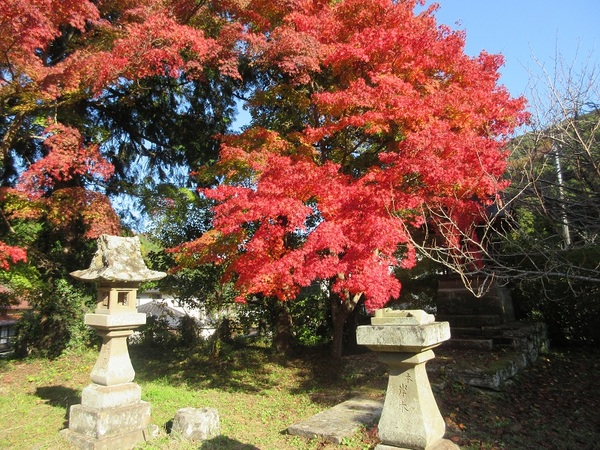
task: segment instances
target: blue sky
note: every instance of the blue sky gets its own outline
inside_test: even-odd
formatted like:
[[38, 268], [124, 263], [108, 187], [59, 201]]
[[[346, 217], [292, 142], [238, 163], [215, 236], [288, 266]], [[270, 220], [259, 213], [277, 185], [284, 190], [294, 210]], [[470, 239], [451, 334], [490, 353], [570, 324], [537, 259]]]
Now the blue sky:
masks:
[[[600, 61], [600, 33], [599, 29], [600, 13], [600, 0], [436, 0], [440, 7], [435, 15], [439, 24], [444, 24], [453, 29], [460, 29], [466, 31], [466, 53], [472, 56], [478, 55], [482, 49], [490, 53], [501, 53], [505, 59], [505, 65], [501, 70], [502, 75], [500, 83], [505, 85], [513, 96], [528, 95], [528, 87], [531, 71], [539, 74], [541, 71], [535, 59], [542, 63], [547, 72], [553, 73], [557, 53], [562, 55], [564, 62], [569, 65], [574, 64], [575, 68]], [[427, 5], [434, 3], [427, 0]]]

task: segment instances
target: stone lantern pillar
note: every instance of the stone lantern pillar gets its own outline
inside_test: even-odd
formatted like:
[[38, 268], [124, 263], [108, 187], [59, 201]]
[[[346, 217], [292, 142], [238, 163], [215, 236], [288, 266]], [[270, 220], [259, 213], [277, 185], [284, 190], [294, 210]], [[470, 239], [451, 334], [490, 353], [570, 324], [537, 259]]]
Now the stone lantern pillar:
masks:
[[375, 450], [397, 450], [401, 449], [426, 450], [459, 449], [454, 443], [443, 438], [445, 431], [445, 423], [433, 395], [425, 367], [426, 362], [435, 357], [432, 349], [451, 337], [448, 322], [435, 322], [435, 317], [420, 310], [401, 310], [384, 309], [376, 311], [370, 325], [357, 327], [357, 343], [379, 353], [379, 359], [389, 367], [389, 379], [383, 409], [378, 428], [380, 443]]
[[88, 269], [71, 272], [74, 278], [84, 281], [95, 282], [97, 286], [97, 305], [94, 313], [85, 315], [85, 323], [95, 329], [102, 339], [100, 354], [91, 373], [91, 384], [83, 389], [81, 403], [70, 407], [69, 428], [63, 432], [75, 447], [89, 449], [122, 449], [131, 448], [146, 440], [147, 429], [150, 424], [150, 404], [141, 400], [141, 387], [133, 382], [135, 374], [128, 351], [127, 339], [136, 328], [146, 323], [146, 315], [136, 311], [136, 294], [140, 283], [163, 278], [167, 273], [148, 270], [142, 258], [139, 239], [102, 235], [98, 240], [98, 248]]

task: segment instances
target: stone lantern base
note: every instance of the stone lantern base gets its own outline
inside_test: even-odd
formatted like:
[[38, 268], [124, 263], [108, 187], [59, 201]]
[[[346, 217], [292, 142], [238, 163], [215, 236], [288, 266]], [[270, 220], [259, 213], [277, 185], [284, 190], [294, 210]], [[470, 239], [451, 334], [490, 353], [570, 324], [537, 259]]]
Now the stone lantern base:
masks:
[[426, 371], [426, 362], [434, 358], [433, 348], [451, 337], [448, 322], [436, 322], [433, 316], [420, 310], [408, 311], [400, 311], [385, 309], [376, 311], [370, 325], [359, 326], [357, 330], [357, 343], [379, 353], [379, 359], [387, 365], [389, 370], [388, 385], [382, 412], [378, 427], [378, 432], [381, 442], [375, 450], [457, 450], [458, 446], [443, 437], [445, 433], [445, 423], [433, 395]]
[[[439, 441], [426, 447], [425, 450], [459, 450], [460, 448], [455, 444], [451, 440], [443, 439]], [[415, 450], [411, 448], [403, 448], [381, 444], [380, 444], [375, 447], [375, 450]]]
[[149, 403], [141, 400], [141, 389], [136, 383], [124, 383], [111, 386], [104, 386], [92, 383], [82, 391], [82, 404], [70, 406], [69, 428], [62, 431], [63, 435], [78, 449], [103, 450], [128, 449], [146, 441], [151, 416]]

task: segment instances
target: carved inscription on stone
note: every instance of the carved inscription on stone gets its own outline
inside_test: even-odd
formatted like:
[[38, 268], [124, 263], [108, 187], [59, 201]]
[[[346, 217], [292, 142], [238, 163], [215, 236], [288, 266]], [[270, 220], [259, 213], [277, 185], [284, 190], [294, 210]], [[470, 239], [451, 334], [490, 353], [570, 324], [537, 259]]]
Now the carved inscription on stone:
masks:
[[413, 384], [413, 379], [410, 373], [404, 373], [403, 379], [398, 385], [398, 394], [400, 399], [399, 403], [400, 407], [400, 412], [409, 412], [410, 410], [409, 404], [407, 402], [407, 397], [412, 384]]

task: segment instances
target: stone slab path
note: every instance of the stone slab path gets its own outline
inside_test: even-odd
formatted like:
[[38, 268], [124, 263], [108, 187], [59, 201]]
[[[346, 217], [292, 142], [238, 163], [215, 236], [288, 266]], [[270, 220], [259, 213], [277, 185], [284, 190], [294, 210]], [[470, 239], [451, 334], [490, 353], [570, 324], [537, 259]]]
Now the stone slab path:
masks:
[[317, 414], [288, 428], [289, 434], [312, 438], [319, 437], [324, 439], [329, 442], [340, 444], [344, 438], [348, 438], [355, 434], [361, 425], [368, 426], [378, 422], [380, 416], [383, 408], [383, 399], [374, 399], [363, 397], [355, 397]]

